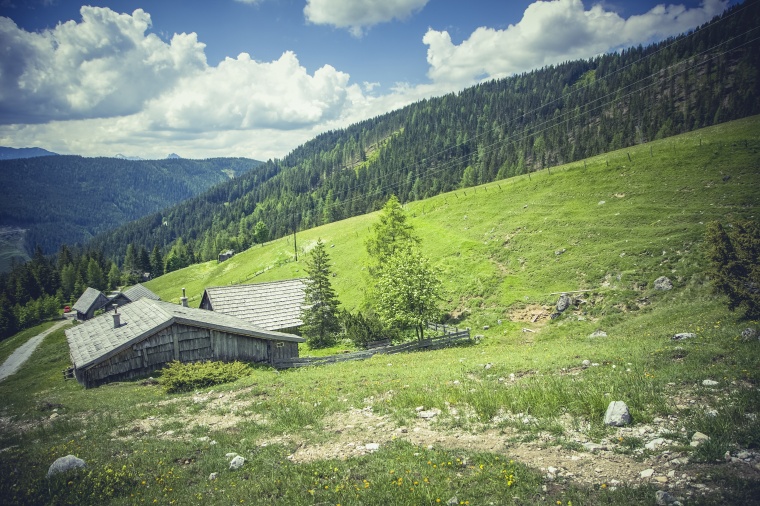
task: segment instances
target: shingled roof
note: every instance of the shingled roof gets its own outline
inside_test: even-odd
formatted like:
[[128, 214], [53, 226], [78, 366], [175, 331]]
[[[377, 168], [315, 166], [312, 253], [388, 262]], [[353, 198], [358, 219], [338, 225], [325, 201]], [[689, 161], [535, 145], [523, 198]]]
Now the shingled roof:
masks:
[[101, 315], [65, 331], [70, 350], [70, 355], [75, 368], [82, 369], [98, 363], [151, 336], [175, 323], [191, 326], [216, 330], [233, 334], [268, 340], [299, 342], [305, 342], [303, 338], [294, 335], [266, 330], [241, 319], [227, 315], [150, 299], [144, 298], [120, 308], [120, 324], [118, 328], [114, 328], [112, 313]]
[[240, 318], [268, 330], [277, 330], [294, 328], [302, 325], [301, 314], [304, 303], [304, 293], [305, 283], [303, 278], [282, 281], [252, 284], [211, 287], [205, 290], [201, 304], [201, 308], [207, 308], [204, 302], [210, 302], [210, 307], [213, 311]]
[[[103, 294], [98, 290], [94, 288], [88, 287], [75, 303], [73, 306], [74, 310], [81, 313], [86, 313], [91, 310], [97, 302], [101, 307], [107, 300]], [[95, 309], [99, 309], [99, 307], [95, 307]]]
[[161, 300], [160, 297], [139, 283], [123, 291], [122, 294], [126, 297], [131, 301], [134, 302], [143, 298], [148, 298], [154, 300]]

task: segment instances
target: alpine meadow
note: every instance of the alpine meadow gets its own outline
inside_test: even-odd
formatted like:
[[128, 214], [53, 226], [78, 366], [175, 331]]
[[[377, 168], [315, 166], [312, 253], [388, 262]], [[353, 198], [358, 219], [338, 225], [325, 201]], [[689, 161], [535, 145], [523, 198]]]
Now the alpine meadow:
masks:
[[[752, 117], [525, 175], [440, 195], [404, 207], [431, 260], [444, 271], [445, 305], [480, 337], [478, 344], [281, 371], [252, 367], [235, 382], [169, 395], [154, 381], [121, 382], [87, 390], [60, 377], [70, 360], [62, 330], [49, 337], [20, 372], [3, 381], [2, 495], [17, 503], [157, 503], [388, 504], [468, 503], [473, 504], [654, 504], [657, 490], [688, 504], [757, 503], [758, 381], [760, 342], [743, 330], [758, 326], [727, 309], [727, 299], [712, 290], [705, 247], [706, 224], [714, 220], [726, 225], [757, 216], [760, 179], [760, 118]], [[176, 300], [183, 286], [194, 301], [205, 286], [303, 277], [307, 252], [321, 237], [333, 263], [333, 284], [340, 301], [348, 308], [362, 300], [367, 255], [364, 244], [377, 215], [369, 214], [298, 233], [299, 261], [294, 258], [292, 236], [254, 247], [220, 264], [214, 261], [172, 272], [146, 284], [165, 300]], [[57, 457], [72, 452], [87, 462], [86, 470], [58, 479], [44, 478], [48, 464]], [[608, 403], [620, 400], [628, 404], [633, 425], [614, 428], [602, 422]], [[576, 303], [551, 320], [560, 292], [572, 295]], [[1, 343], [4, 356], [25, 340], [21, 334]], [[246, 459], [241, 470], [227, 469], [232, 453]], [[655, 281], [664, 275], [673, 282], [670, 290], [655, 289]], [[692, 445], [696, 433], [709, 438]]]
[[[9, 258], [0, 287], [0, 502], [17, 505], [249, 504], [296, 505], [760, 505], [760, 1], [746, 1], [690, 32], [658, 42], [488, 81], [319, 135], [279, 159], [222, 158], [139, 162], [62, 156], [2, 161], [20, 177], [13, 206], [4, 203], [7, 252], [27, 248], [25, 264]], [[104, 179], [125, 187], [68, 203], [68, 193], [54, 189], [59, 164], [69, 164], [66, 174], [86, 187], [102, 168], [120, 168]], [[47, 173], [44, 190], [27, 198], [37, 170]], [[44, 220], [45, 200], [66, 228]], [[37, 233], [49, 241], [33, 250], [24, 241]]]

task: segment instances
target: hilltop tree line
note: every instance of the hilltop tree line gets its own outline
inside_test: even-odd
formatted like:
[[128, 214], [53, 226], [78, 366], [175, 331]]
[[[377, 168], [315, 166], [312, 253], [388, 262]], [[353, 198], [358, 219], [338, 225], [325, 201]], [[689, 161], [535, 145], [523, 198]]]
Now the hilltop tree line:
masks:
[[97, 237], [89, 244], [111, 258], [123, 258], [128, 243], [151, 249], [156, 245], [166, 254], [179, 239], [204, 259], [225, 248], [244, 249], [252, 244], [253, 228], [259, 223], [265, 223], [272, 238], [380, 209], [392, 193], [402, 202], [426, 198], [440, 193], [518, 175], [726, 121], [760, 113], [758, 73], [760, 52], [752, 32], [760, 23], [760, 4], [736, 5], [720, 17], [692, 33], [645, 47], [636, 47], [590, 59], [569, 62], [477, 85], [458, 93], [425, 100], [341, 130], [327, 132], [297, 148], [281, 160], [269, 160], [258, 169], [165, 211], [136, 221]]

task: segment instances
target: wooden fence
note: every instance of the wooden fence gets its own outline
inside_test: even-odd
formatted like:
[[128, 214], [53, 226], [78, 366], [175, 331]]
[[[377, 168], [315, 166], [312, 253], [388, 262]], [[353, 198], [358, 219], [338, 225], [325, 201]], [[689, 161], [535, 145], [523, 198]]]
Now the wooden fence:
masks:
[[[277, 360], [272, 365], [278, 369], [312, 366], [367, 359], [377, 354], [392, 354], [423, 350], [437, 349], [472, 341], [469, 328], [463, 329], [458, 329], [448, 326], [441, 336], [390, 346], [378, 347], [362, 351], [322, 357], [301, 357]], [[443, 326], [436, 329], [430, 326], [435, 324], [428, 324], [428, 328], [435, 330], [441, 330]]]

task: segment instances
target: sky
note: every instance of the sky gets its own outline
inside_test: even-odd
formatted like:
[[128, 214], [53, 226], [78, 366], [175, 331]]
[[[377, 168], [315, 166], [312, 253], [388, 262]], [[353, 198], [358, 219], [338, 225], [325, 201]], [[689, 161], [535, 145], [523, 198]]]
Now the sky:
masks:
[[536, 0], [117, 0], [83, 3], [65, 0], [0, 0], [0, 145], [19, 148], [36, 146], [61, 154], [163, 158], [173, 152], [187, 159], [238, 156], [264, 160], [281, 157], [320, 133], [340, 128], [426, 98], [455, 92], [485, 80], [500, 78], [571, 60], [591, 57], [640, 44], [644, 45], [691, 30], [724, 11], [734, 0], [686, 0], [670, 3], [642, 0]]

